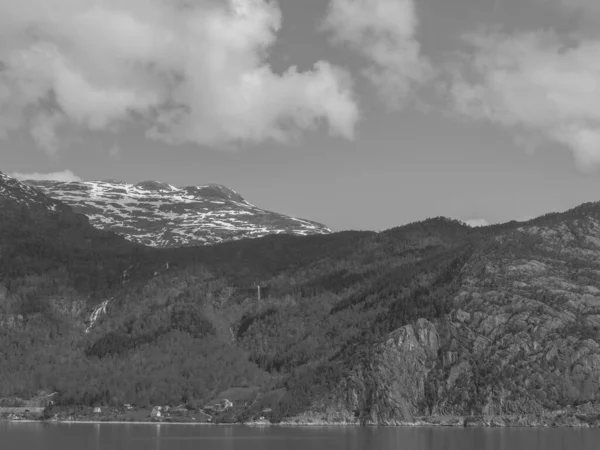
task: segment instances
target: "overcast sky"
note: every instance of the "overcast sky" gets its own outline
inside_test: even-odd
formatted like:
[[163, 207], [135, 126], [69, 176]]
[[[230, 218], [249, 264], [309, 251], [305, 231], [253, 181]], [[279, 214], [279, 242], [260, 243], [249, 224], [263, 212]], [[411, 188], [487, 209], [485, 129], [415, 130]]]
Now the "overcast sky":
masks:
[[23, 177], [96, 180], [115, 179], [131, 182], [152, 179], [182, 186], [215, 183], [227, 184], [257, 206], [326, 223], [334, 229], [383, 229], [440, 214], [479, 224], [526, 218], [600, 199], [600, 15], [600, 0], [238, 0], [23, 0], [0, 2], [0, 170]]

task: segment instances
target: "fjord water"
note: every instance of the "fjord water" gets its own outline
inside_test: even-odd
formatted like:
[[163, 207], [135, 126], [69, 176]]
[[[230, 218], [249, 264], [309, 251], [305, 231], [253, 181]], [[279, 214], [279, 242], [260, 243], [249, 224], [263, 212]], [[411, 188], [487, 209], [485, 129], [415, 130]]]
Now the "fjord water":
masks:
[[600, 429], [546, 429], [424, 428], [374, 428], [340, 427], [319, 428], [305, 427], [273, 427], [257, 428], [237, 426], [224, 427], [153, 424], [53, 424], [0, 422], [0, 448], [10, 450], [205, 450], [417, 450], [597, 450], [600, 442]]

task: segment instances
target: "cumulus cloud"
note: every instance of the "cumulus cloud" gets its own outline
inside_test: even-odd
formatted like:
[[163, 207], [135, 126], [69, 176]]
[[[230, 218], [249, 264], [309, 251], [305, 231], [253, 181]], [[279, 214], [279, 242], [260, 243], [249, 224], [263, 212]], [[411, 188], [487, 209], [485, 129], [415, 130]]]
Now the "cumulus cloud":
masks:
[[0, 3], [0, 135], [19, 128], [30, 129], [35, 140], [51, 152], [57, 152], [59, 127], [73, 125], [89, 129], [114, 131], [131, 120], [145, 125], [148, 136], [170, 142], [192, 142], [215, 146], [228, 146], [271, 139], [285, 141], [302, 130], [312, 130], [325, 123], [332, 135], [352, 138], [359, 114], [350, 76], [346, 71], [325, 61], [317, 62], [312, 70], [301, 72], [294, 67], [282, 74], [274, 73], [266, 61], [281, 24], [281, 15], [276, 3], [263, 0], [171, 0], [22, 0]]
[[478, 219], [472, 219], [464, 221], [465, 224], [471, 227], [482, 227], [490, 225], [488, 221], [486, 219], [480, 218], [476, 218]]
[[63, 171], [47, 173], [40, 173], [36, 172], [32, 173], [21, 173], [17, 172], [9, 174], [11, 177], [21, 181], [26, 180], [51, 181], [69, 182], [73, 182], [82, 181], [82, 179], [70, 170], [65, 170]]
[[433, 72], [432, 65], [421, 53], [420, 45], [416, 38], [418, 23], [414, 0], [331, 0], [328, 14], [322, 27], [332, 33], [332, 42], [346, 45], [359, 52], [370, 61], [370, 66], [364, 71], [364, 75], [378, 90], [381, 97], [391, 109], [401, 108], [417, 86], [431, 79]]
[[566, 44], [557, 34], [550, 31], [529, 32], [511, 35], [488, 31], [479, 31], [464, 37], [471, 49], [464, 64], [453, 72], [453, 82], [450, 90], [454, 106], [458, 112], [469, 117], [486, 120], [502, 125], [515, 132], [518, 142], [525, 143], [530, 149], [544, 142], [553, 142], [571, 150], [580, 169], [587, 170], [600, 165], [600, 49], [600, 40], [589, 40]]

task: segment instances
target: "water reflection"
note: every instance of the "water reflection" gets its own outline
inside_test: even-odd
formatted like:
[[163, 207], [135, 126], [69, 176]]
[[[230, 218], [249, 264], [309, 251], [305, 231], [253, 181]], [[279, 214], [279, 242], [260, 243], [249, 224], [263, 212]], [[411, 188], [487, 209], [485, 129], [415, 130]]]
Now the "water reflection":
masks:
[[235, 439], [234, 441], [234, 428], [232, 427], [225, 427], [224, 430], [224, 434], [226, 439], [223, 441], [224, 447], [223, 445], [222, 450], [235, 450], [237, 446], [237, 443]]
[[100, 450], [100, 426], [102, 426], [98, 423], [97, 423], [92, 426], [94, 426], [95, 438], [95, 450]]
[[156, 425], [156, 450], [160, 450], [161, 432], [161, 425], [162, 424], [158, 423]]
[[269, 427], [259, 428], [235, 426], [198, 426], [159, 424], [138, 425], [134, 424], [52, 424], [0, 422], [0, 449], [15, 450], [154, 450], [372, 450], [597, 450], [600, 439], [600, 429], [485, 429], [395, 428], [367, 428]]
[[357, 450], [367, 450], [372, 449], [376, 439], [375, 434], [375, 429], [371, 428], [366, 428], [364, 433], [357, 433], [356, 430], [352, 430], [346, 434], [350, 441], [348, 444], [348, 448], [352, 448], [351, 446], [353, 442], [358, 443]]
[[35, 422], [13, 421], [0, 421], [0, 423], [6, 428], [15, 430], [23, 432], [34, 432], [39, 431], [44, 428], [44, 424], [40, 422]]

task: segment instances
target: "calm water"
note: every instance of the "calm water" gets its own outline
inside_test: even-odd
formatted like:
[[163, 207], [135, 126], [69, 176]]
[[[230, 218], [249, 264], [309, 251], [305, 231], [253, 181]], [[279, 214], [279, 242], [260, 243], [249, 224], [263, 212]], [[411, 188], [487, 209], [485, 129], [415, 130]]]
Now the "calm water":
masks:
[[209, 427], [178, 425], [156, 425], [68, 424], [0, 423], [0, 449], [7, 450], [183, 450], [191, 449], [218, 450], [449, 450], [598, 450], [600, 446], [600, 430], [552, 429], [453, 429], [425, 428], [285, 428]]

